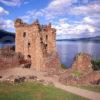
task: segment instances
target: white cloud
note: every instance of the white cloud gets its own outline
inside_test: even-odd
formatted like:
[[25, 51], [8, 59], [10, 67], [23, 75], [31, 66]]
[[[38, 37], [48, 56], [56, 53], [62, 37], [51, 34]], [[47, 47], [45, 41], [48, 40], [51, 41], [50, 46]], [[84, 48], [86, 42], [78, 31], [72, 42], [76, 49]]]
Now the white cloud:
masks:
[[50, 10], [54, 10], [59, 11], [67, 7], [72, 4], [72, 1], [74, 0], [53, 0], [48, 6], [46, 9]]
[[94, 20], [93, 19], [89, 17], [85, 17], [84, 19], [83, 17], [83, 21], [86, 23], [88, 23], [93, 24], [94, 22]]
[[77, 15], [83, 14], [87, 15], [92, 14], [92, 15], [96, 13], [100, 13], [100, 4], [98, 3], [89, 3], [91, 4], [80, 6], [76, 6], [69, 9], [69, 13]]
[[4, 16], [9, 14], [9, 11], [5, 10], [4, 8], [0, 7], [0, 29], [5, 29], [14, 28], [14, 25], [12, 20], [6, 19], [5, 20]]
[[0, 9], [0, 17], [2, 15], [9, 14], [9, 12], [3, 8], [1, 6]]
[[53, 28], [54, 26], [57, 30], [57, 37], [60, 37], [60, 35], [62, 39], [62, 37], [65, 38], [69, 38], [70, 37], [71, 38], [73, 36], [78, 37], [76, 36], [81, 36], [82, 34], [87, 35], [85, 34], [89, 35], [93, 35], [95, 32], [95, 27], [91, 25], [89, 25], [89, 24], [84, 22], [84, 19], [87, 19], [85, 18], [84, 17], [82, 21], [76, 24], [77, 23], [73, 24], [70, 24], [66, 21], [69, 19], [63, 18], [65, 19], [60, 19], [57, 24], [57, 21], [55, 24], [54, 22]]
[[22, 0], [0, 0], [0, 2], [6, 4], [4, 5], [13, 6], [19, 6], [21, 4]]
[[[52, 0], [48, 5], [48, 6], [43, 9], [41, 9], [38, 11], [34, 10], [30, 11], [27, 12], [25, 16], [22, 16], [22, 19], [26, 20], [27, 22], [31, 19], [37, 18], [42, 16], [46, 18], [45, 19], [49, 21], [52, 20], [53, 25], [57, 30], [57, 35], [67, 35], [68, 37], [71, 36], [78, 36], [82, 34], [87, 34], [92, 35], [98, 33], [96, 32], [100, 30], [100, 2], [90, 2], [89, 4], [87, 1], [85, 5], [73, 5], [74, 2], [75, 4], [75, 0]], [[78, 20], [77, 19], [73, 21], [74, 20], [70, 18], [69, 15], [80, 17], [80, 15], [84, 16], [84, 19], [83, 17]], [[69, 23], [69, 21], [72, 21], [74, 22], [73, 23]], [[67, 18], [63, 18], [64, 15]], [[67, 19], [68, 17], [69, 19]]]
[[1, 29], [5, 29], [14, 28], [14, 24], [13, 21], [8, 19], [6, 20], [2, 19], [4, 20], [0, 21], [0, 23]]
[[19, 17], [26, 22], [30, 22], [30, 20], [36, 19], [40, 16], [43, 16], [43, 13], [35, 10], [30, 10], [32, 11], [29, 11], [25, 14], [27, 15], [21, 16]]
[[[71, 5], [74, 0], [53, 0], [47, 7], [42, 10], [44, 10], [44, 14], [43, 14], [46, 18], [47, 19], [52, 19], [60, 15], [64, 15], [65, 14], [65, 10]], [[49, 12], [49, 13], [48, 14], [48, 12]]]
[[65, 9], [66, 9], [71, 5], [74, 0], [52, 0], [48, 5], [48, 6], [44, 8], [39, 10], [39, 11], [34, 10], [28, 11], [24, 17], [27, 16], [29, 16], [31, 19], [33, 15], [35, 18], [38, 17], [42, 16], [46, 18], [48, 20], [54, 19], [55, 18], [60, 15], [64, 15], [65, 13]]

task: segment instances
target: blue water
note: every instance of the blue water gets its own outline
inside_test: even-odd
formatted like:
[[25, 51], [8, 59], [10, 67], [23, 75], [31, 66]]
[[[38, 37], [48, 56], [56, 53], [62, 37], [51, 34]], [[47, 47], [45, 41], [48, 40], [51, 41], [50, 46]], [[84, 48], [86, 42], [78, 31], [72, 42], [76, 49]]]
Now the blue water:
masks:
[[[68, 67], [70, 67], [72, 64], [74, 58], [78, 53], [82, 52], [83, 53], [87, 53], [91, 55], [92, 57], [92, 58], [96, 59], [100, 59], [100, 43], [92, 42], [83, 42], [79, 41], [77, 42], [73, 41], [75, 42], [71, 41], [57, 41], [56, 43], [57, 47], [57, 51], [58, 53], [62, 64], [64, 64]], [[3, 47], [5, 45], [14, 45], [14, 43], [12, 44], [0, 44], [0, 47]]]
[[92, 42], [85, 42], [77, 41], [79, 42], [75, 41], [77, 42], [73, 41], [57, 41], [56, 45], [57, 43], [57, 49], [59, 56], [61, 60], [61, 63], [64, 64], [69, 67], [71, 66], [74, 58], [78, 53], [82, 52], [83, 53], [87, 53], [91, 55], [92, 57], [92, 58], [96, 59], [100, 59], [100, 43]]

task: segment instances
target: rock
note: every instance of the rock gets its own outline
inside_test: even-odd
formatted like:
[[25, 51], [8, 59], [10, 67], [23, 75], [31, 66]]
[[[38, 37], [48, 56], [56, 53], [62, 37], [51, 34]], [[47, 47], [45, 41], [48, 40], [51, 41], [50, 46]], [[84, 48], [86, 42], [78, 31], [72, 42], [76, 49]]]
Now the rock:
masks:
[[80, 78], [79, 83], [82, 84], [87, 84], [96, 85], [100, 85], [100, 71], [95, 71], [91, 72], [84, 76]]
[[73, 70], [76, 70], [80, 72], [92, 72], [93, 71], [92, 66], [91, 59], [90, 55], [83, 53], [81, 53], [76, 56], [73, 64], [72, 67]]
[[25, 82], [25, 77], [18, 77], [14, 79], [14, 83], [18, 83]]
[[31, 64], [29, 63], [25, 63], [27, 64], [24, 64], [23, 68], [30, 68], [31, 66]]
[[38, 79], [38, 82], [43, 84], [45, 81], [44, 79], [40, 79], [39, 81]]
[[54, 83], [52, 81], [42, 80], [44, 79], [40, 80], [39, 79], [39, 83], [43, 84], [44, 85], [50, 85], [54, 86]]
[[100, 79], [90, 82], [92, 85], [100, 85]]
[[8, 78], [3, 78], [2, 80], [3, 82], [13, 84], [14, 82], [15, 76], [11, 75], [11, 76], [6, 77]]
[[32, 75], [34, 76], [29, 76], [29, 79], [36, 80], [37, 78], [37, 76]]

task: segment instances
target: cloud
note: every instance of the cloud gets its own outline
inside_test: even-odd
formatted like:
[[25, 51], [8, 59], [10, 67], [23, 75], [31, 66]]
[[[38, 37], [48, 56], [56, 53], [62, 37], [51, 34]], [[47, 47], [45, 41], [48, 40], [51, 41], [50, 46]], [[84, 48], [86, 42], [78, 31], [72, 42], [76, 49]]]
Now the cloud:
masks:
[[[70, 24], [66, 21], [69, 19], [64, 18], [63, 19], [59, 19], [59, 21], [54, 23], [53, 26], [54, 27], [57, 29], [57, 38], [70, 38], [73, 37], [71, 36], [78, 37], [84, 34], [85, 35], [89, 35], [90, 36], [94, 34], [95, 32], [96, 31], [94, 26], [88, 23], [87, 18], [83, 18], [83, 20], [78, 23]], [[91, 22], [90, 20], [89, 22]]]
[[59, 11], [60, 11], [72, 4], [72, 1], [74, 0], [53, 0], [48, 6], [46, 9], [48, 10]]
[[[92, 2], [87, 2], [87, 0], [86, 0], [80, 4], [78, 5], [74, 3], [79, 3], [78, 0], [52, 0], [46, 7], [39, 10], [34, 10], [36, 9], [28, 11], [25, 16], [22, 16], [22, 19], [26, 20], [28, 23], [31, 19], [40, 18], [38, 17], [43, 17], [48, 21], [52, 21], [53, 25], [57, 30], [57, 36], [64, 36], [66, 35], [68, 37], [73, 36], [90, 35], [90, 36], [94, 35], [98, 35], [100, 31], [100, 1]], [[74, 17], [77, 17], [77, 19], [72, 20], [72, 18], [76, 18]], [[71, 19], [70, 15], [71, 17], [72, 15], [72, 17]], [[83, 17], [80, 17], [81, 16]], [[66, 18], [63, 18], [64, 17]]]
[[86, 5], [76, 6], [69, 9], [69, 13], [76, 15], [81, 15], [82, 14], [87, 15], [91, 14], [89, 15], [95, 15], [96, 13], [100, 13], [100, 9], [99, 11], [100, 7], [100, 2], [93, 2], [95, 3], [90, 3]]
[[0, 7], [0, 29], [5, 29], [14, 28], [14, 25], [12, 20], [7, 19], [6, 20], [4, 16], [7, 16], [9, 13], [10, 12], [6, 10], [2, 7]]
[[0, 0], [0, 2], [8, 6], [20, 6], [22, 1], [24, 0]]
[[1, 29], [5, 29], [14, 28], [14, 24], [13, 21], [8, 19], [6, 20], [2, 19], [4, 20], [0, 21], [0, 24], [1, 28], [0, 26]]
[[94, 20], [91, 18], [87, 16], [88, 17], [84, 17], [83, 20], [85, 23], [92, 24], [94, 23]]
[[65, 13], [65, 9], [66, 9], [71, 5], [74, 0], [52, 0], [48, 5], [48, 6], [44, 8], [37, 11], [38, 10], [31, 10], [27, 12], [25, 16], [23, 16], [22, 15], [22, 19], [24, 17], [24, 19], [27, 15], [27, 19], [29, 15], [29, 18], [33, 18], [34, 15], [35, 18], [40, 17], [42, 16], [46, 18], [46, 20], [50, 20], [55, 18], [60, 15], [64, 15]]
[[5, 8], [0, 7], [0, 16], [3, 15], [8, 15], [9, 13], [10, 12], [4, 9]]
[[40, 16], [43, 16], [43, 13], [35, 10], [30, 10], [32, 11], [29, 11], [23, 16], [18, 17], [20, 18], [26, 22], [30, 22], [31, 20], [36, 19]]
[[[67, 13], [72, 15], [73, 16], [85, 16], [79, 19], [81, 19], [80, 21], [76, 20], [72, 21], [74, 22], [69, 24], [68, 22], [70, 21], [68, 19], [62, 23], [60, 23], [60, 20], [55, 26], [57, 29], [58, 38], [59, 36], [63, 36], [63, 38], [72, 36], [86, 36], [84, 35], [88, 36], [86, 35], [91, 36], [95, 36], [100, 34], [100, 2], [93, 2], [85, 5], [75, 6], [73, 6], [68, 8], [68, 11], [66, 11]], [[68, 23], [69, 25], [69, 26], [67, 25]]]
[[[60, 15], [64, 15], [65, 13], [65, 9], [66, 9], [71, 5], [74, 0], [53, 0], [46, 8], [42, 9], [42, 10], [44, 14], [42, 14], [46, 17], [45, 18], [49, 20], [49, 19], [53, 19], [58, 16]], [[51, 13], [48, 13], [49, 12]]]

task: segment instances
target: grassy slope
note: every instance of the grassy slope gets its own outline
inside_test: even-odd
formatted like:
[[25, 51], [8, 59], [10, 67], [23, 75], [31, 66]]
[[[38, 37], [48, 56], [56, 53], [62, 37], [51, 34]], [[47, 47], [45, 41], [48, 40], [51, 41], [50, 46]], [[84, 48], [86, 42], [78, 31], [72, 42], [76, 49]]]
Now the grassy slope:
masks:
[[40, 84], [34, 83], [30, 83], [14, 84], [15, 85], [7, 84], [1, 84], [0, 82], [0, 100], [86, 100], [85, 98], [72, 94], [56, 88], [52, 86], [44, 86]]
[[78, 86], [81, 88], [85, 89], [96, 92], [100, 92], [100, 86]]

